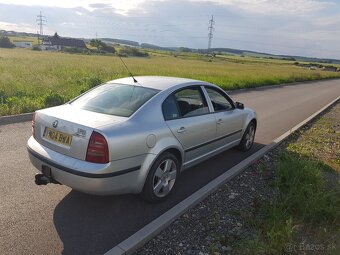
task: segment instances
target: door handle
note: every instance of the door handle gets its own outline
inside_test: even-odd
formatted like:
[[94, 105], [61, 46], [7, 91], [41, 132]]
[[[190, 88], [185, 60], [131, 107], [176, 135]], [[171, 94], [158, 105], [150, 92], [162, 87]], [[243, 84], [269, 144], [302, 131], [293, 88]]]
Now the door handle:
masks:
[[218, 119], [216, 123], [218, 124], [222, 124], [223, 122], [223, 120], [222, 119]]
[[181, 134], [186, 132], [188, 130], [184, 127], [182, 127], [176, 131], [178, 132], [176, 133], [181, 133]]

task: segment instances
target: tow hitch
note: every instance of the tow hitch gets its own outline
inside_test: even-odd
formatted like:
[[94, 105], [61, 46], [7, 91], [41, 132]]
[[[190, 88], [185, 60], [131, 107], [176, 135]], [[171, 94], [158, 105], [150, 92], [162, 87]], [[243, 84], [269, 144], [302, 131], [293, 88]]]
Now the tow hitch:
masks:
[[46, 185], [50, 183], [55, 184], [61, 184], [52, 178], [47, 176], [46, 175], [41, 173], [37, 173], [35, 176], [35, 184], [38, 185]]
[[52, 172], [50, 167], [46, 165], [42, 165], [42, 173], [37, 173], [35, 176], [35, 184], [40, 185], [46, 185], [50, 183], [55, 184], [60, 184], [60, 183], [53, 179], [52, 176]]

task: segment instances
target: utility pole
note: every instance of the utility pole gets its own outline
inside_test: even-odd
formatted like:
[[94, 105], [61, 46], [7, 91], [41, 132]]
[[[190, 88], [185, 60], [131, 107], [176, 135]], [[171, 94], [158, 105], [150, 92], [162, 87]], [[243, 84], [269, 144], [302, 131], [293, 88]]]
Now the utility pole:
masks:
[[40, 36], [42, 39], [43, 35], [43, 26], [45, 26], [47, 21], [45, 16], [42, 15], [41, 10], [39, 15], [37, 15], [37, 17], [36, 22], [40, 29], [40, 33], [38, 35], [38, 44], [40, 44]]
[[209, 23], [208, 32], [209, 30], [208, 37], [209, 38], [208, 45], [208, 51], [211, 47], [211, 42], [213, 37], [213, 33], [215, 29], [214, 27], [215, 23], [213, 15], [212, 16], [210, 21], [209, 19]]

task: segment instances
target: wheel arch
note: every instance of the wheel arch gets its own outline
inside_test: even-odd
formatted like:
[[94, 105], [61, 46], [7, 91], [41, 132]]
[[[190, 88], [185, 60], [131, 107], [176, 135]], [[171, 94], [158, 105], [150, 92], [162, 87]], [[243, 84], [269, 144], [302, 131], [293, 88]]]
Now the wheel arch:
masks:
[[251, 122], [254, 122], [255, 126], [255, 130], [256, 130], [258, 122], [257, 121], [257, 116], [256, 112], [248, 108], [247, 108], [243, 110], [247, 111], [247, 114], [245, 120], [243, 124], [244, 125], [242, 131], [242, 136], [248, 126]]
[[[257, 128], [257, 119], [255, 118], [253, 118], [249, 123], [253, 122], [255, 126], [255, 131]], [[249, 125], [249, 124], [248, 123], [248, 125]]]
[[138, 183], [141, 183], [137, 189], [138, 193], [141, 192], [145, 184], [147, 177], [148, 176], [152, 166], [159, 157], [165, 153], [168, 152], [172, 153], [178, 160], [179, 162], [179, 169], [178, 174], [182, 173], [181, 172], [183, 162], [184, 158], [184, 153], [181, 147], [176, 146], [172, 145], [161, 150], [156, 153], [148, 154], [145, 159], [141, 169], [140, 180], [142, 180]]

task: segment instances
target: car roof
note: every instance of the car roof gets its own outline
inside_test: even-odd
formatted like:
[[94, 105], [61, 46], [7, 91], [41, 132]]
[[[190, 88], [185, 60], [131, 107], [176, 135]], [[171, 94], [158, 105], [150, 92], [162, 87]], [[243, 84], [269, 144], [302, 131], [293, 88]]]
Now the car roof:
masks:
[[174, 86], [188, 84], [209, 84], [209, 83], [197, 80], [192, 79], [175, 77], [155, 76], [136, 76], [137, 83], [134, 82], [132, 77], [128, 77], [109, 81], [109, 83], [116, 83], [130, 85], [138, 85], [159, 90], [165, 90]]

